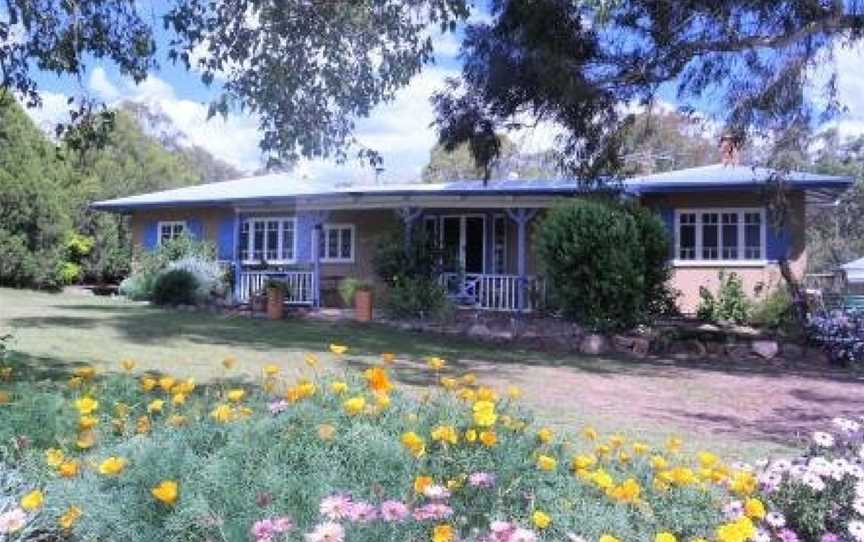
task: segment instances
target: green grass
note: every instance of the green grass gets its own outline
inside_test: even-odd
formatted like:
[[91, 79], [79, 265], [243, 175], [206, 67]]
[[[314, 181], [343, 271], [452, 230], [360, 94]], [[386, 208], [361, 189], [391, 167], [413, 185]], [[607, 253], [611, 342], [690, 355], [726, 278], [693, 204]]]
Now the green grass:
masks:
[[[13, 356], [27, 367], [33, 378], [65, 379], [73, 366], [89, 364], [106, 371], [118, 371], [120, 359], [134, 358], [140, 371], [160, 371], [184, 377], [191, 376], [203, 383], [224, 373], [220, 361], [229, 355], [237, 357], [240, 378], [257, 379], [264, 364], [277, 363], [287, 374], [306, 371], [303, 359], [307, 352], [319, 352], [324, 365], [336, 362], [326, 348], [332, 341], [350, 346], [350, 363], [359, 369], [376, 361], [381, 352], [390, 351], [400, 355], [394, 375], [400, 383], [418, 387], [432, 384], [436, 377], [426, 368], [422, 357], [434, 355], [446, 358], [451, 373], [474, 372], [481, 379], [502, 388], [507, 382], [516, 382], [525, 389], [525, 400], [543, 421], [566, 430], [576, 430], [589, 423], [603, 432], [619, 431], [657, 444], [672, 434], [683, 436], [695, 447], [707, 447], [739, 457], [751, 457], [786, 450], [787, 441], [770, 432], [716, 431], [696, 417], [655, 415], [660, 413], [691, 409], [710, 413], [713, 404], [729, 400], [724, 391], [688, 383], [693, 377], [705, 378], [706, 371], [718, 371], [709, 367], [684, 367], [662, 360], [634, 360], [545, 353], [506, 346], [491, 345], [458, 338], [398, 331], [378, 324], [331, 323], [296, 319], [274, 322], [244, 317], [160, 309], [121, 300], [74, 294], [53, 294], [0, 288], [0, 334], [11, 331]], [[657, 390], [656, 404], [649, 403], [643, 411], [594, 406], [598, 400], [611, 397], [626, 407], [628, 398], [620, 386], [626, 380], [627, 386]], [[645, 396], [653, 402], [653, 391]]]

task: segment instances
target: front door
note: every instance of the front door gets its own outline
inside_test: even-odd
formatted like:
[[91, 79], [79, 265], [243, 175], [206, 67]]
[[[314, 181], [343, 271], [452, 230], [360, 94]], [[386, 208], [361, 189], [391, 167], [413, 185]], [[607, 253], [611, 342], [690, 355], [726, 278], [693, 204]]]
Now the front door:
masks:
[[485, 218], [481, 216], [446, 216], [441, 218], [441, 246], [443, 254], [443, 269], [448, 272], [463, 272], [469, 274], [479, 274], [484, 272], [485, 238]]

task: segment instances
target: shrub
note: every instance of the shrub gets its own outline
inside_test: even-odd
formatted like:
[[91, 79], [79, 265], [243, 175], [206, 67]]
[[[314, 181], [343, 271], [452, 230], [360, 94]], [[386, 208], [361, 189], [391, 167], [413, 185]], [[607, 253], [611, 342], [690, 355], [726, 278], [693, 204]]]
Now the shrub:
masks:
[[119, 293], [135, 301], [142, 301], [151, 300], [153, 296], [153, 289], [159, 274], [155, 272], [146, 272], [142, 270], [131, 275], [122, 281], [119, 286]]
[[226, 272], [215, 260], [216, 251], [212, 243], [195, 240], [185, 235], [166, 242], [155, 249], [142, 255], [138, 267], [134, 273], [121, 282], [118, 292], [134, 300], [154, 300], [154, 287], [166, 270], [184, 270], [195, 276], [198, 285], [193, 295], [196, 302], [205, 300], [212, 295], [224, 295], [228, 291]]
[[[756, 499], [757, 481], [751, 472], [707, 453], [692, 457], [680, 452], [680, 442], [671, 441], [667, 449], [655, 448], [617, 436], [572, 438], [535, 424], [517, 400], [435, 365], [428, 375], [442, 384], [421, 400], [394, 387], [384, 366], [372, 367], [362, 375], [319, 373], [311, 380], [284, 382], [271, 374], [260, 387], [222, 380], [205, 387], [173, 376], [94, 375], [81, 369], [76, 386], [19, 383], [13, 402], [0, 409], [0, 433], [4, 442], [25, 441], [31, 445], [15, 448], [11, 458], [27, 481], [14, 500], [20, 503], [23, 493], [39, 489], [44, 503], [26, 515], [44, 539], [151, 541], [156, 540], [280, 540], [267, 535], [288, 527], [285, 516], [294, 524], [283, 540], [300, 540], [332, 521], [354, 542], [397, 540], [598, 540], [603, 534], [627, 541], [717, 539], [718, 528], [741, 533], [762, 525], [756, 513], [731, 525], [723, 510], [739, 499]], [[573, 451], [576, 445], [598, 450], [596, 454]], [[68, 521], [62, 531], [57, 523], [64, 515]], [[73, 506], [82, 513], [68, 515]]]
[[436, 271], [436, 252], [421, 231], [415, 231], [406, 252], [403, 229], [399, 229], [383, 237], [379, 240], [373, 260], [373, 265], [376, 275], [382, 279], [387, 285], [393, 285], [401, 278], [434, 278]]
[[171, 262], [166, 269], [171, 270], [182, 270], [187, 271], [194, 276], [198, 284], [198, 288], [195, 295], [196, 301], [205, 301], [214, 296], [221, 297], [226, 294], [227, 288], [224, 269], [219, 263], [212, 259], [207, 259], [199, 255], [188, 255], [176, 261]]
[[153, 287], [153, 296], [152, 301], [158, 305], [188, 305], [195, 304], [197, 300], [197, 295], [200, 285], [194, 274], [184, 269], [172, 269], [161, 274], [157, 277]]
[[385, 314], [392, 319], [416, 319], [441, 321], [450, 317], [455, 309], [445, 289], [433, 279], [424, 277], [410, 278], [398, 278], [388, 291], [383, 307]]
[[536, 240], [538, 256], [554, 302], [567, 317], [597, 330], [629, 328], [648, 319], [654, 311], [668, 304], [666, 287], [668, 244], [662, 222], [646, 210], [599, 199], [580, 199], [563, 204], [551, 210], [540, 226]]
[[754, 304], [750, 316], [750, 322], [754, 325], [772, 329], [790, 330], [795, 324], [795, 320], [793, 310], [792, 300], [787, 289], [779, 286], [772, 289], [763, 297]]
[[864, 363], [864, 315], [860, 311], [848, 314], [837, 313], [825, 315], [813, 315], [809, 317], [806, 327], [808, 340], [822, 347], [832, 363], [843, 365]]
[[749, 322], [752, 309], [752, 304], [743, 289], [743, 282], [737, 274], [720, 271], [719, 276], [720, 284], [716, 298], [706, 287], [700, 287], [699, 293], [700, 299], [696, 314], [699, 319], [710, 322], [733, 322], [739, 324]]

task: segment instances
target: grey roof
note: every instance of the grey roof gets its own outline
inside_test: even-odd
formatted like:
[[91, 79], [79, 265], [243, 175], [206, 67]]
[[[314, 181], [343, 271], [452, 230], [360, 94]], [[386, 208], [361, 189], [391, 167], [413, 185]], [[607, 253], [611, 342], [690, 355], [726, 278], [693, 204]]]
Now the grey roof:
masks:
[[[546, 179], [491, 180], [484, 186], [481, 180], [470, 180], [433, 184], [392, 184], [344, 186], [300, 180], [290, 174], [282, 173], [187, 187], [96, 202], [93, 207], [99, 209], [122, 211], [145, 207], [252, 203], [308, 197], [321, 198], [353, 195], [572, 195], [587, 191], [586, 184], [572, 178]], [[724, 189], [752, 189], [763, 184], [777, 174], [773, 170], [743, 166], [726, 166], [718, 164], [628, 179], [619, 184], [611, 183], [610, 188], [636, 194]], [[784, 177], [790, 183], [815, 195], [819, 201], [832, 201], [852, 184], [851, 178], [793, 172]]]

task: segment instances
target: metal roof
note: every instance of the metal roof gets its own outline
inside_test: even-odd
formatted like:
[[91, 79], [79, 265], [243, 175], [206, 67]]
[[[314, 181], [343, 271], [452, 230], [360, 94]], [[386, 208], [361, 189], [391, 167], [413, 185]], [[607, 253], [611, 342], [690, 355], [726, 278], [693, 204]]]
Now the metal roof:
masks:
[[[590, 191], [585, 184], [574, 178], [546, 179], [491, 180], [485, 185], [479, 180], [465, 180], [447, 183], [427, 184], [393, 184], [344, 186], [300, 180], [288, 173], [282, 173], [187, 187], [96, 202], [92, 207], [105, 210], [126, 211], [145, 207], [239, 204], [308, 198], [325, 199], [330, 197], [376, 195], [435, 196], [520, 195], [573, 195]], [[753, 189], [763, 185], [778, 174], [774, 170], [744, 166], [726, 166], [719, 164], [627, 179], [620, 183], [612, 183], [609, 188], [639, 194], [690, 191]], [[792, 172], [783, 177], [788, 183], [808, 192], [808, 200], [822, 203], [832, 201], [853, 183], [851, 178]]]
[[858, 259], [839, 266], [841, 269], [848, 270], [860, 270], [864, 271], [864, 257]]

